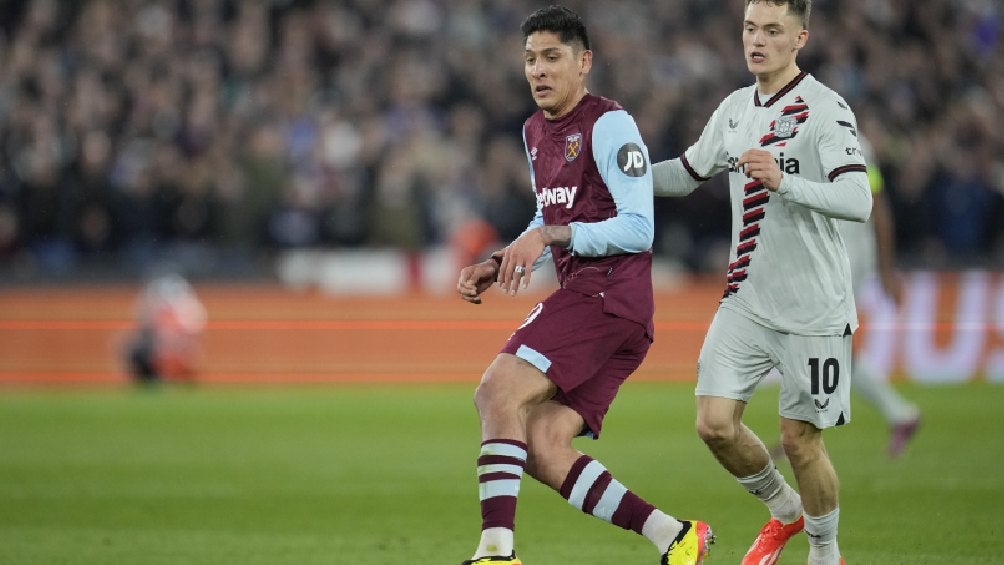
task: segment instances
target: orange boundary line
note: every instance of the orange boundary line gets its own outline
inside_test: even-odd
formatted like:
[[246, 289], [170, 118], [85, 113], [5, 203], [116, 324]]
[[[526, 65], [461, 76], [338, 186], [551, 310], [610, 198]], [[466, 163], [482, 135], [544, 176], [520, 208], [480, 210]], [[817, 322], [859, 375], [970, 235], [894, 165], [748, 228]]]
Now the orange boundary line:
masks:
[[[279, 320], [238, 320], [207, 322], [206, 329], [212, 331], [384, 331], [392, 330], [439, 331], [474, 330], [480, 331], [499, 330], [513, 330], [519, 323], [513, 320], [499, 321], [474, 321], [452, 320], [426, 321], [392, 320], [343, 320], [339, 321]], [[135, 322], [118, 320], [8, 320], [0, 322], [0, 331], [71, 331], [128, 330], [135, 327]], [[898, 330], [931, 328], [940, 331], [956, 330], [973, 331], [986, 331], [992, 329], [992, 323], [937, 322], [929, 324], [912, 324], [878, 325], [862, 324], [863, 330]], [[705, 331], [709, 325], [706, 321], [688, 322], [655, 322], [656, 330], [675, 331]]]
[[[206, 330], [276, 331], [287, 331], [293, 330], [308, 331], [324, 330], [373, 331], [402, 330], [430, 331], [473, 330], [513, 330], [519, 322], [513, 320], [497, 321], [479, 320], [475, 321], [453, 320], [420, 321], [400, 320], [343, 320], [339, 321], [281, 320], [237, 320], [211, 322], [207, 323]], [[134, 322], [119, 320], [96, 321], [90, 320], [9, 320], [0, 322], [0, 331], [81, 331], [104, 330], [128, 330], [135, 326]], [[673, 330], [706, 330], [707, 322], [659, 322], [655, 324], [656, 329]]]
[[[340, 384], [440, 383], [476, 383], [480, 375], [473, 373], [329, 373], [307, 374], [298, 373], [205, 373], [195, 380], [194, 384]], [[119, 384], [132, 382], [126, 374], [113, 372], [0, 372], [0, 386], [21, 385], [114, 384]], [[672, 377], [642, 372], [631, 376], [630, 381], [674, 381]]]
[[[205, 373], [195, 380], [195, 384], [230, 384], [234, 383], [261, 384], [284, 383], [352, 383], [451, 382], [472, 382], [477, 380], [478, 375], [471, 373], [323, 373], [312, 374], [298, 373]], [[77, 372], [73, 371], [47, 372], [18, 372], [0, 372], [0, 385], [20, 385], [91, 383], [121, 383], [132, 381], [126, 374], [113, 372]]]

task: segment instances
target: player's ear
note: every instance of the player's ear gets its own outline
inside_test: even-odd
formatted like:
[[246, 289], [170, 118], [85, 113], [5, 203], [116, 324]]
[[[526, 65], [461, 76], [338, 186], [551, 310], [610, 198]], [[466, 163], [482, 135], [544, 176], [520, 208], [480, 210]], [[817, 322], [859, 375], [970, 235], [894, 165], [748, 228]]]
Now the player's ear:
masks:
[[802, 29], [799, 33], [796, 40], [796, 44], [795, 48], [798, 50], [802, 49], [806, 44], [808, 39], [809, 33], [807, 29]]
[[580, 73], [584, 74], [588, 74], [591, 68], [592, 62], [592, 56], [593, 54], [591, 50], [584, 50], [580, 53], [579, 57]]

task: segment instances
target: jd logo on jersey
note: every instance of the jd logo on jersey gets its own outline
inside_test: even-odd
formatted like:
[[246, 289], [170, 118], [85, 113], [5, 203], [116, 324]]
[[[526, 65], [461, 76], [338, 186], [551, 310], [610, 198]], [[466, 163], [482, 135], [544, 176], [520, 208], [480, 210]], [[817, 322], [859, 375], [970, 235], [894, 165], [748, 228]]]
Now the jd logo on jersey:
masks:
[[618, 166], [623, 173], [631, 177], [640, 177], [645, 175], [647, 171], [647, 162], [643, 151], [636, 143], [627, 143], [620, 148], [617, 155]]

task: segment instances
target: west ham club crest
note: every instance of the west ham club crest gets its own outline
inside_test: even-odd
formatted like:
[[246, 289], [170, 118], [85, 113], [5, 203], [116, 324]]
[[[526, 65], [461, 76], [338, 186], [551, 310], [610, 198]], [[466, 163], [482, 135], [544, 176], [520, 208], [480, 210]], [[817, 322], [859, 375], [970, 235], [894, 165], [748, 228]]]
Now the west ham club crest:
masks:
[[581, 150], [582, 135], [581, 132], [566, 136], [565, 149], [565, 158], [567, 162], [572, 162], [577, 158]]

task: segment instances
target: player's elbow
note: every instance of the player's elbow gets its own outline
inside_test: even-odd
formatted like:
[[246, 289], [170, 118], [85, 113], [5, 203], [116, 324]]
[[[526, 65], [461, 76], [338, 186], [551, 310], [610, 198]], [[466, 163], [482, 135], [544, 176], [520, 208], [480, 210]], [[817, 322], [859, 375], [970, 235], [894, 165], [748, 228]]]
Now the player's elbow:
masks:
[[630, 253], [637, 253], [646, 251], [652, 247], [654, 240], [654, 222], [650, 217], [639, 215], [632, 217], [627, 232], [627, 236], [622, 243], [623, 250]]
[[843, 176], [836, 181], [840, 192], [847, 195], [843, 200], [839, 212], [834, 215], [840, 219], [858, 222], [866, 222], [871, 215], [873, 204], [873, 199], [867, 176], [862, 173]]
[[857, 213], [850, 220], [854, 221], [863, 223], [868, 221], [870, 217], [871, 209], [867, 207], [866, 209], [857, 211]]
[[847, 219], [858, 222], [866, 222], [870, 218], [873, 206], [873, 200], [869, 191], [861, 198], [853, 200], [853, 205], [849, 207]]

